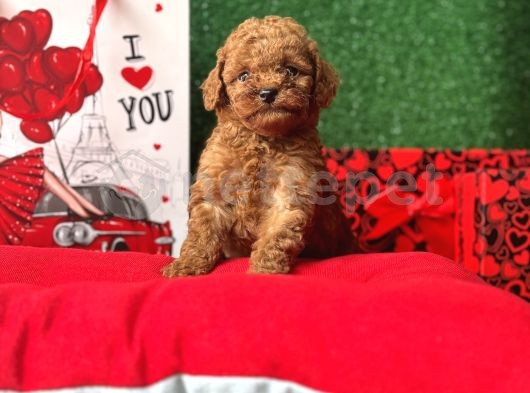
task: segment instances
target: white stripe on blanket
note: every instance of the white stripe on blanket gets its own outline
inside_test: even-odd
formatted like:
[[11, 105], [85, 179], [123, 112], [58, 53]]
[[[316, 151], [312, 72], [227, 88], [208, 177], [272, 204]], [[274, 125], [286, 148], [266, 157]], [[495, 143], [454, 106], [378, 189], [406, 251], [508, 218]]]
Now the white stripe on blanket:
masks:
[[[182, 374], [178, 374], [167, 378], [153, 384], [143, 387], [121, 387], [99, 386], [89, 386], [43, 390], [23, 391], [27, 393], [31, 392], [36, 393], [315, 393], [319, 391], [292, 382], [269, 378], [261, 377], [208, 376], [202, 376]], [[14, 390], [4, 390], [0, 389], [0, 393], [14, 393], [19, 392]]]

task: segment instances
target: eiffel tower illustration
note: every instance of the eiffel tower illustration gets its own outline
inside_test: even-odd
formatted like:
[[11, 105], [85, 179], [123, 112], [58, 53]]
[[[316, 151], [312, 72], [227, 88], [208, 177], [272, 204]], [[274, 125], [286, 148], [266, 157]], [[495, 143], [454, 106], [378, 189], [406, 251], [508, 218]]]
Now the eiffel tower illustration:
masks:
[[[107, 126], [101, 103], [101, 92], [97, 92], [92, 98], [91, 112], [83, 114], [78, 141], [72, 151], [70, 160], [66, 166], [66, 172], [68, 180], [73, 184], [80, 184], [99, 183], [111, 181], [119, 184], [128, 179], [128, 175], [119, 160], [118, 151], [112, 142]], [[99, 64], [97, 45], [97, 39], [94, 45], [94, 55], [95, 63]], [[87, 22], [90, 25], [93, 14], [93, 10]]]
[[112, 142], [107, 128], [105, 116], [95, 111], [95, 106], [96, 97], [94, 97], [93, 111], [83, 115], [81, 128], [78, 140], [72, 151], [70, 162], [67, 164], [66, 169], [69, 179], [72, 184], [80, 184], [99, 183], [108, 181], [121, 182], [128, 179], [127, 173], [121, 164], [117, 150]]

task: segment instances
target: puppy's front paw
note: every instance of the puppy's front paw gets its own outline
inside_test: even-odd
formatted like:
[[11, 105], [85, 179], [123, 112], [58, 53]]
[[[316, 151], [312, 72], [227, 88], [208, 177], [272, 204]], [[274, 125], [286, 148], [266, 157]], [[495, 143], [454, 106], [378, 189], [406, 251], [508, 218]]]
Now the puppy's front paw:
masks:
[[191, 276], [205, 274], [211, 270], [213, 266], [208, 265], [194, 262], [190, 261], [185, 258], [178, 258], [171, 263], [167, 265], [162, 269], [162, 273], [164, 277], [169, 278], [177, 277], [182, 276]]
[[268, 253], [266, 252], [257, 252], [251, 256], [250, 266], [249, 273], [254, 274], [285, 274], [289, 272], [291, 267], [291, 262], [290, 258], [286, 255], [281, 253], [275, 252]]

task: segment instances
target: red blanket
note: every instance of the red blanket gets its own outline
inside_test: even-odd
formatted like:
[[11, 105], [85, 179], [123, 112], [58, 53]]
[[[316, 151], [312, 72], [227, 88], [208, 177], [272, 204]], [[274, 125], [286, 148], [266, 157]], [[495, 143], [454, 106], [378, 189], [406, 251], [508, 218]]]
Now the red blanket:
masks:
[[159, 277], [159, 269], [168, 261], [167, 257], [128, 253], [108, 254], [71, 250], [0, 247], [0, 390], [27, 390], [69, 388], [78, 392], [82, 386], [97, 392], [102, 387], [134, 387], [147, 389], [151, 392], [168, 391], [239, 391], [246, 390], [306, 392], [317, 390], [353, 392], [489, 392], [526, 391], [530, 385], [530, 367], [526, 350], [530, 344], [530, 306], [515, 296], [484, 284], [474, 276], [443, 257], [422, 253], [357, 255], [299, 264], [291, 276], [252, 276], [243, 274], [249, 263], [243, 259], [226, 262], [209, 276], [168, 280]]

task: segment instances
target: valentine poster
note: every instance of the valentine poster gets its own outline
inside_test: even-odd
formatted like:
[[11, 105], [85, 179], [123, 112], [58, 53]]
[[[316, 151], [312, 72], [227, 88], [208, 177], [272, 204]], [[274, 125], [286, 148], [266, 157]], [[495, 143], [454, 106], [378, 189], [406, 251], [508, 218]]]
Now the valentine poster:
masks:
[[189, 172], [189, 60], [188, 3], [183, 1], [87, 0], [3, 0], [0, 4], [0, 244], [9, 244], [48, 247], [72, 247], [103, 251], [133, 251], [168, 254], [178, 252], [186, 231]]

